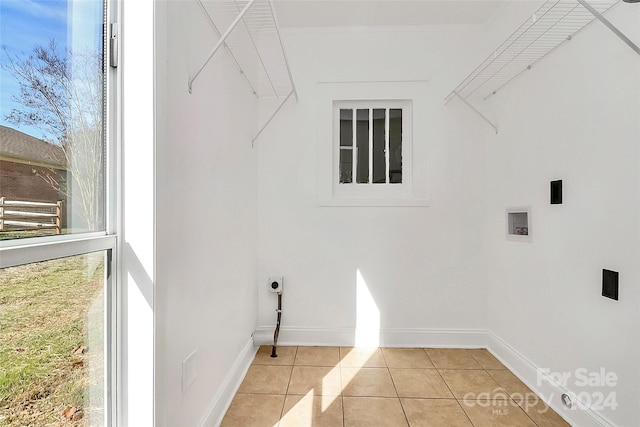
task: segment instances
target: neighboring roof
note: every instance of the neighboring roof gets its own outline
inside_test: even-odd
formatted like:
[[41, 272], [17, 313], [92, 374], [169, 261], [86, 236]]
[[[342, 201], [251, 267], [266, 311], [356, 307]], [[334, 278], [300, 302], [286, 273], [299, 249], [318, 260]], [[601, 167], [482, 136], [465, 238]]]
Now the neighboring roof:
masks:
[[40, 164], [57, 168], [66, 168], [66, 158], [61, 148], [57, 146], [19, 131], [15, 129], [0, 125], [0, 157], [12, 159], [27, 163]]

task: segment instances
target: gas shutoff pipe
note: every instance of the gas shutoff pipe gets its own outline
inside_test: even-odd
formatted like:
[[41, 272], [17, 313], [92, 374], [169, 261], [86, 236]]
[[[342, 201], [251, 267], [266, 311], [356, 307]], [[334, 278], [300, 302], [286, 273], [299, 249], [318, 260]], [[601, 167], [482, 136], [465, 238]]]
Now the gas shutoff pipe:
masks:
[[282, 312], [282, 292], [278, 292], [278, 307], [276, 311], [277, 311], [277, 321], [275, 330], [274, 335], [274, 343], [272, 349], [271, 357], [273, 358], [277, 357], [276, 348], [278, 339], [281, 320]]

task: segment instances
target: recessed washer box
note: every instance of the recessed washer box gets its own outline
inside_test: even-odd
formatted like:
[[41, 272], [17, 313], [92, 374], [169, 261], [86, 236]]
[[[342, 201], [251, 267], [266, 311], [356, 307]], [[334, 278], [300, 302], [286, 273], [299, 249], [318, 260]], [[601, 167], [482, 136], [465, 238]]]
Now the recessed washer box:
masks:
[[526, 242], [532, 242], [532, 222], [531, 207], [514, 207], [506, 209], [506, 216], [505, 220], [506, 224], [506, 236], [507, 240]]

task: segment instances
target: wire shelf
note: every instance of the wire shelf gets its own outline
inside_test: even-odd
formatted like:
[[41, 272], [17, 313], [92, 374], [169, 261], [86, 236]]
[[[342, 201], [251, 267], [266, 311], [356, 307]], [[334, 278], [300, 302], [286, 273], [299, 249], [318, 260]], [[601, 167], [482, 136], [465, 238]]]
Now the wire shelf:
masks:
[[[593, 14], [578, 2], [569, 0], [551, 0], [545, 2], [535, 13], [510, 36], [450, 93], [446, 101], [457, 95], [464, 100], [485, 100], [496, 93], [544, 57], [596, 19]], [[619, 2], [618, 0], [597, 0], [589, 3], [600, 15]]]
[[[216, 33], [221, 37], [227, 36], [223, 41], [223, 46], [231, 56], [237, 66], [246, 79], [253, 93], [259, 98], [270, 97], [280, 98], [289, 96], [293, 93], [297, 96], [285, 51], [283, 46], [273, 5], [270, 0], [233, 0], [203, 1], [199, 0], [200, 5]], [[215, 53], [215, 49], [201, 68], [190, 81], [190, 86]]]

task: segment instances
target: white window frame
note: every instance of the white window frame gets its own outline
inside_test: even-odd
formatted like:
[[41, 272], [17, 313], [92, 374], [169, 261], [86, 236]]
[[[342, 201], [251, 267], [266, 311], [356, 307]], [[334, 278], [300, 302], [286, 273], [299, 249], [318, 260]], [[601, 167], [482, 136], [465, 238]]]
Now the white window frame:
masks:
[[121, 296], [118, 290], [117, 271], [118, 248], [119, 220], [120, 181], [118, 175], [120, 169], [118, 127], [118, 96], [117, 85], [119, 70], [108, 65], [112, 47], [108, 41], [111, 34], [110, 23], [119, 22], [118, 2], [114, 0], [103, 0], [104, 24], [109, 30], [103, 45], [105, 66], [104, 100], [105, 176], [105, 230], [101, 231], [5, 240], [0, 241], [0, 269], [99, 252], [105, 252], [105, 325], [105, 351], [104, 426], [109, 427], [119, 425], [121, 405], [119, 398], [121, 384], [119, 352], [122, 338], [120, 334], [120, 318]]
[[[413, 80], [409, 81], [346, 81], [318, 82], [316, 89], [316, 121], [315, 134], [317, 147], [316, 154], [317, 175], [316, 182], [316, 205], [322, 207], [425, 207], [430, 205], [428, 183], [430, 141], [434, 136], [428, 120], [419, 119], [432, 115], [433, 95], [426, 80]], [[383, 188], [369, 190], [365, 188], [371, 185], [357, 184], [354, 191], [339, 185], [339, 131], [335, 124], [336, 117], [335, 106], [341, 102], [363, 102], [369, 105], [392, 105], [396, 101], [410, 102], [410, 114], [403, 113], [403, 126], [406, 118], [409, 127], [403, 136], [403, 144], [408, 142], [408, 146], [403, 146], [403, 184], [396, 189], [391, 188], [400, 184], [372, 184]]]
[[[411, 140], [412, 104], [411, 100], [359, 100], [355, 101], [333, 101], [333, 146], [334, 150], [333, 157], [333, 193], [335, 197], [352, 198], [405, 198], [410, 195], [411, 159]], [[402, 183], [373, 183], [373, 117], [371, 113], [373, 109], [402, 109]], [[353, 144], [354, 162], [353, 179], [351, 183], [340, 183], [340, 113], [340, 109], [370, 109], [369, 124], [369, 183], [358, 183], [356, 178], [357, 156], [355, 129], [355, 114], [354, 117], [354, 139]], [[388, 153], [388, 117], [386, 118], [385, 130], [387, 143], [384, 153]], [[385, 156], [387, 165], [386, 177], [388, 182], [388, 156]]]

